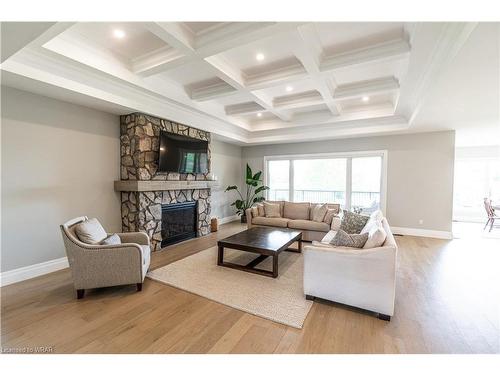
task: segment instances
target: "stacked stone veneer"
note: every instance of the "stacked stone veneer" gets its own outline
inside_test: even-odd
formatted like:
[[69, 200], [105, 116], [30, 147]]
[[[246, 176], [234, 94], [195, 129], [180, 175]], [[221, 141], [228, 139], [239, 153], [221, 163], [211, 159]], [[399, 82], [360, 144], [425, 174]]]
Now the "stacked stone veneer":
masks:
[[[210, 133], [181, 124], [139, 113], [120, 116], [121, 177], [122, 180], [207, 180], [207, 174], [192, 174], [164, 173], [158, 172], [159, 140], [160, 131], [163, 130], [175, 134], [179, 134], [203, 140], [210, 142]], [[145, 231], [150, 238], [153, 250], [159, 250], [161, 243], [161, 204], [180, 203], [190, 201], [198, 201], [198, 237], [210, 233], [210, 189], [192, 189], [190, 190], [171, 190], [148, 192], [121, 192], [121, 210], [123, 231]], [[210, 144], [209, 142], [208, 161], [210, 171]]]

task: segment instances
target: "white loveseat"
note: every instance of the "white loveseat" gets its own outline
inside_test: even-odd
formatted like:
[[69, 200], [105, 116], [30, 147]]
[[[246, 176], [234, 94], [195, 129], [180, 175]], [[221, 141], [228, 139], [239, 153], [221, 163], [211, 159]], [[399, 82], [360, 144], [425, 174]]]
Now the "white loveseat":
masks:
[[[381, 320], [389, 320], [394, 313], [396, 269], [397, 246], [387, 220], [383, 217], [382, 224], [387, 236], [383, 246], [369, 249], [357, 249], [341, 247], [336, 247], [325, 242], [314, 242], [310, 245], [305, 246], [303, 250], [304, 258], [304, 292], [308, 300], [316, 297], [376, 312]], [[331, 231], [325, 238], [331, 238], [335, 234]]]

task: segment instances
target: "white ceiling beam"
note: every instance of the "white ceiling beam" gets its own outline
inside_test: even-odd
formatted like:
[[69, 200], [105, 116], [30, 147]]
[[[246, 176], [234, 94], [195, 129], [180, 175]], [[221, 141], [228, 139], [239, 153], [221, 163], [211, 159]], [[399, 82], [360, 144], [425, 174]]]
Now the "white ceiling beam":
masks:
[[254, 102], [244, 102], [246, 103], [242, 103], [231, 105], [225, 106], [225, 112], [228, 116], [229, 115], [251, 114], [261, 112], [265, 109], [262, 106]]
[[273, 108], [272, 104], [261, 95], [248, 89], [247, 88], [244, 83], [244, 79], [241, 75], [241, 72], [237, 69], [235, 69], [222, 58], [219, 56], [212, 56], [204, 59], [211, 67], [216, 75], [240, 92], [248, 95], [253, 98], [255, 102], [262, 106], [267, 111], [284, 121], [288, 121], [289, 117], [283, 113]]
[[352, 50], [331, 55], [323, 56], [320, 65], [320, 70], [323, 72], [333, 71], [337, 69], [388, 60], [391, 61], [406, 58], [408, 57], [410, 50], [410, 45], [405, 39], [397, 39], [390, 41]]
[[277, 97], [273, 99], [273, 107], [281, 109], [285, 109], [306, 107], [319, 104], [323, 104], [324, 100], [319, 92], [315, 90], [311, 90], [309, 91], [303, 92], [296, 94], [288, 95]]
[[398, 92], [400, 87], [397, 79], [393, 77], [387, 77], [385, 78], [367, 81], [357, 82], [356, 83], [337, 86], [333, 96], [334, 100], [338, 101], [358, 98], [365, 96]]
[[299, 59], [312, 80], [316, 88], [321, 95], [325, 104], [326, 104], [333, 116], [339, 115], [339, 109], [336, 105], [332, 96], [333, 88], [332, 82], [321, 74], [319, 67], [322, 50], [319, 38], [313, 25], [306, 25], [301, 27], [297, 30], [296, 37], [297, 43], [295, 44], [294, 51], [295, 56]]
[[131, 62], [132, 70], [134, 73], [144, 77], [150, 76], [167, 70], [176, 68], [188, 62], [190, 58], [182, 54], [177, 50], [171, 47], [165, 47], [134, 59]]
[[198, 87], [193, 87], [188, 89], [191, 99], [198, 101], [204, 101], [211, 100], [229, 95], [236, 93], [236, 89], [224, 81], [220, 81], [209, 85]]
[[275, 87], [290, 82], [296, 81], [307, 77], [307, 73], [300, 62], [296, 61], [297, 62], [275, 69], [269, 70], [259, 74], [248, 75], [244, 75], [245, 86], [251, 90], [258, 90], [271, 87]]

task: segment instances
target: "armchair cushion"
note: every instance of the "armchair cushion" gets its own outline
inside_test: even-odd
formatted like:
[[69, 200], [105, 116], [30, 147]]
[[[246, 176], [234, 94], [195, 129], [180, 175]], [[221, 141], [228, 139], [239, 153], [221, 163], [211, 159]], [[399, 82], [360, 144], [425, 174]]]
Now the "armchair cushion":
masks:
[[107, 237], [102, 241], [99, 243], [102, 245], [112, 245], [121, 244], [121, 240], [119, 236], [115, 233], [116, 234], [112, 234]]
[[92, 218], [84, 221], [80, 223], [75, 226], [75, 232], [79, 240], [85, 243], [90, 244], [98, 244], [102, 241], [108, 236], [106, 232], [100, 223], [96, 218]]

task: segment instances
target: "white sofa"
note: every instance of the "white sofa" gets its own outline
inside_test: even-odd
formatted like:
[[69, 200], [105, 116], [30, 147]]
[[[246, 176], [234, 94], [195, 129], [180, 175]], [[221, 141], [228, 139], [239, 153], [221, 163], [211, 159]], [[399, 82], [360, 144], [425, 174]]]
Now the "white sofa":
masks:
[[[366, 249], [359, 249], [336, 247], [327, 243], [314, 241], [311, 245], [305, 246], [303, 250], [304, 258], [304, 292], [308, 300], [316, 297], [376, 312], [381, 320], [389, 320], [394, 313], [396, 269], [397, 246], [387, 220], [383, 217], [382, 224], [387, 236], [385, 241], [381, 247]], [[331, 232], [324, 238], [331, 238], [335, 234]]]

